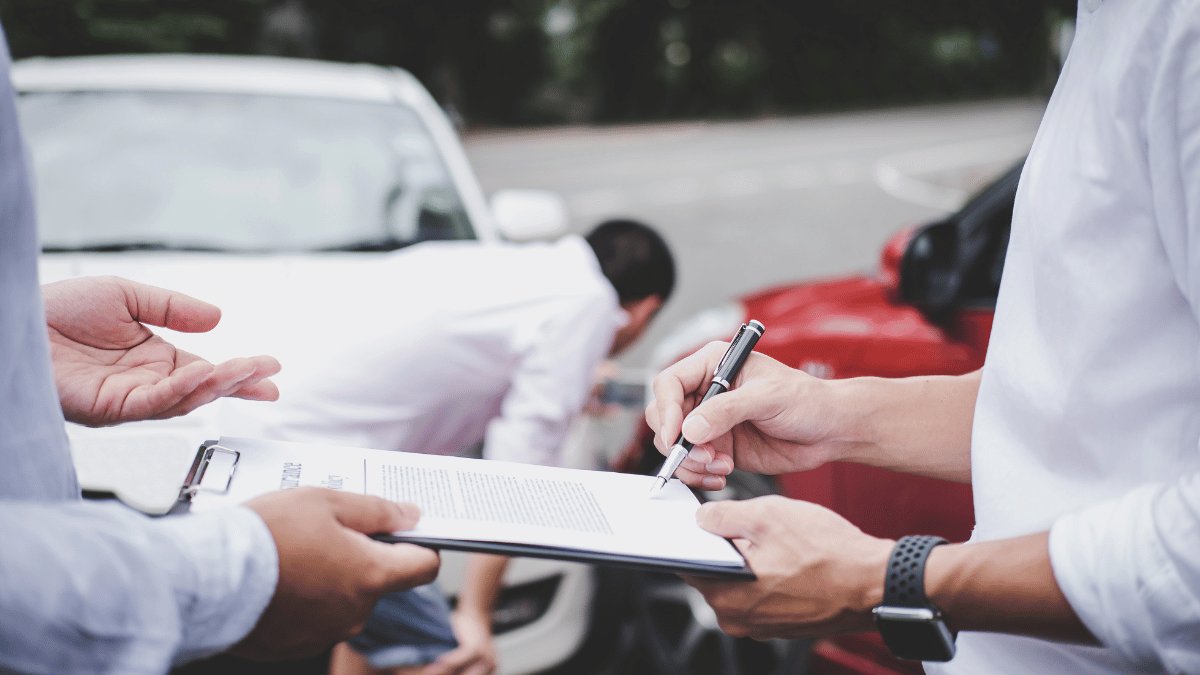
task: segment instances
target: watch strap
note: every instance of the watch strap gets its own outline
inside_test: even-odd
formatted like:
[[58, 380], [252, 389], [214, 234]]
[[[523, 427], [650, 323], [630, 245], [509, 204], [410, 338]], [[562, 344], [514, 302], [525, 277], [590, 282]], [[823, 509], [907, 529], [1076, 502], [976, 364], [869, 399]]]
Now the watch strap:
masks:
[[893, 550], [888, 561], [886, 580], [882, 603], [883, 606], [922, 608], [929, 606], [924, 587], [924, 575], [925, 565], [929, 554], [934, 547], [948, 543], [946, 539], [930, 535], [911, 535], [900, 538]]

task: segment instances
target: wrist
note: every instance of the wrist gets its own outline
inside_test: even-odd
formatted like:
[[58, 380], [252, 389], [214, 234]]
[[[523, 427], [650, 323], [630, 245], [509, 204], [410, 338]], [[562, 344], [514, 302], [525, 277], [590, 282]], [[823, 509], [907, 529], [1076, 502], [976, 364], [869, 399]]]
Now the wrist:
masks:
[[956, 599], [961, 592], [969, 566], [963, 554], [970, 554], [962, 544], [948, 544], [937, 547], [930, 552], [926, 565], [925, 580], [925, 592], [930, 601], [946, 610], [948, 615], [956, 616], [960, 622], [963, 617], [963, 613], [956, 603]]
[[869, 616], [874, 608], [882, 603], [889, 558], [896, 544], [895, 540], [871, 538], [870, 544], [857, 554], [856, 559], [859, 563], [857, 569], [857, 593], [852, 605], [853, 611]]
[[896, 658], [925, 661], [949, 661], [954, 657], [956, 632], [949, 624], [942, 610], [927, 593], [928, 561], [933, 551], [947, 543], [945, 539], [930, 535], [903, 536], [897, 543], [889, 557], [882, 601], [873, 611], [874, 620], [884, 643]]
[[888, 381], [881, 378], [861, 377], [839, 380], [821, 381], [829, 390], [831, 429], [828, 461], [848, 461], [865, 464], [872, 464], [879, 445], [879, 426], [876, 418], [880, 407], [879, 402], [878, 387], [887, 385]]
[[491, 622], [491, 613], [489, 608], [476, 605], [465, 605], [459, 604], [453, 612], [463, 619], [490, 626]]

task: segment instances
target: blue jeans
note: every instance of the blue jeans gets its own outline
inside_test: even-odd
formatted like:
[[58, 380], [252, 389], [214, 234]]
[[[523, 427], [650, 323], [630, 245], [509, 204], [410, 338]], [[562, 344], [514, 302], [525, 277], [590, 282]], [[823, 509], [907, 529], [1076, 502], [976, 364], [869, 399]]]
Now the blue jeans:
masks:
[[378, 602], [360, 634], [349, 640], [349, 644], [366, 657], [373, 667], [386, 668], [429, 663], [458, 646], [449, 623], [450, 607], [437, 583], [386, 595]]

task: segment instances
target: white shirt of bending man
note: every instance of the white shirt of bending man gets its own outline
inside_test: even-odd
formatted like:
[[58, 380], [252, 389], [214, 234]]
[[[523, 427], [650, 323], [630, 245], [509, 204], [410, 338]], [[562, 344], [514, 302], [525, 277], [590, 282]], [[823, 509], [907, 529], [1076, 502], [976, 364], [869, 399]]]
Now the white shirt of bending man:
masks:
[[1084, 624], [1108, 647], [1101, 649], [996, 634], [960, 633], [957, 656], [948, 664], [925, 664], [929, 673], [1200, 673], [1200, 248], [1200, 177], [1200, 3], [1193, 0], [1088, 0], [1079, 4], [1076, 38], [1022, 175], [993, 333], [977, 402], [972, 439], [972, 474], [977, 522], [973, 540], [994, 540], [1050, 529], [1050, 554], [1057, 583]]
[[[305, 306], [272, 311], [270, 333], [290, 333], [289, 346], [279, 351], [281, 400], [268, 406], [232, 400], [221, 403], [219, 428], [223, 434], [454, 455], [485, 438], [484, 453], [488, 459], [554, 465], [571, 420], [587, 399], [597, 365], [608, 355], [618, 330], [630, 320], [588, 243], [574, 235], [551, 244], [492, 245], [469, 242], [428, 243], [337, 271], [337, 280], [315, 267], [297, 279], [288, 297]], [[317, 307], [334, 311], [342, 320], [316, 326], [302, 325]], [[340, 344], [334, 353], [314, 359], [319, 344]], [[255, 302], [253, 292], [236, 303]], [[227, 321], [239, 321], [227, 310]]]

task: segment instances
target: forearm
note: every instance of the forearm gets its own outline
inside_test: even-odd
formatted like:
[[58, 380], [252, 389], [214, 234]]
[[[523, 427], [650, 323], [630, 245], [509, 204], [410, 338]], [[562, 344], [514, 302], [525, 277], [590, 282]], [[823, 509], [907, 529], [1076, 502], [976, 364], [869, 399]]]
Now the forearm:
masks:
[[1097, 640], [1079, 619], [1056, 582], [1048, 549], [1048, 533], [1044, 532], [1012, 539], [978, 543], [937, 546], [930, 552], [926, 568], [925, 589], [929, 600], [945, 613], [951, 626], [956, 630], [1006, 633], [1075, 643], [1098, 644]]
[[840, 459], [903, 472], [962, 482], [970, 482], [970, 443], [974, 409], [982, 370], [959, 376], [934, 376], [893, 379], [866, 377], [830, 382], [839, 401], [838, 409], [846, 412], [851, 418], [843, 425], [847, 432]]
[[489, 618], [502, 584], [504, 573], [510, 561], [509, 557], [481, 554], [472, 554], [468, 560], [462, 588], [460, 592], [456, 611]]
[[246, 509], [152, 520], [118, 505], [80, 504], [35, 505], [9, 501], [0, 505], [0, 531], [6, 543], [0, 550], [0, 633], [6, 637], [6, 648], [0, 651], [0, 671], [96, 673], [163, 673], [174, 663], [223, 650], [242, 638], [253, 627], [275, 588], [277, 565], [271, 535], [260, 519]]

